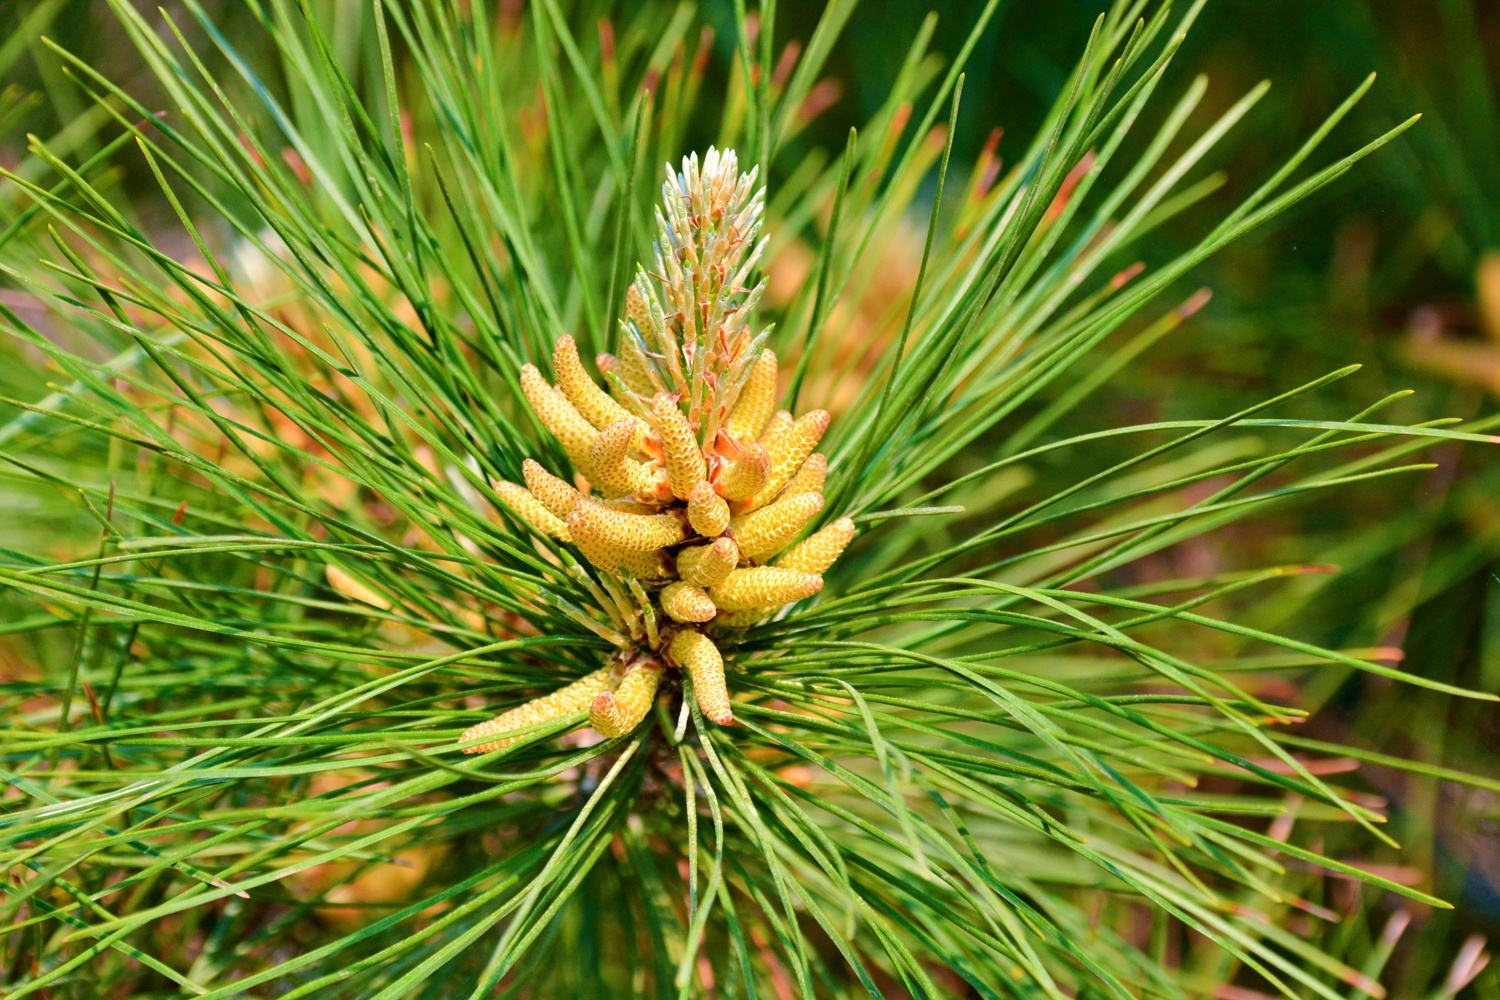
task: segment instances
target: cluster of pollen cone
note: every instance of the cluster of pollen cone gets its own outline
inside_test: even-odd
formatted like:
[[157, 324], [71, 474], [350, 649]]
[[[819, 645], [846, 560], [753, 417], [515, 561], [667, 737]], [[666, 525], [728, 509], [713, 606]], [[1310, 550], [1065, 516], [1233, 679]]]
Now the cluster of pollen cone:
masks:
[[640, 270], [626, 297], [617, 353], [597, 357], [598, 380], [588, 372], [571, 336], [556, 341], [551, 380], [532, 364], [520, 370], [521, 387], [535, 416], [560, 443], [575, 473], [568, 479], [529, 459], [523, 465], [524, 484], [502, 482], [498, 493], [513, 515], [533, 531], [571, 548], [599, 573], [602, 586], [634, 595], [640, 611], [630, 624], [630, 638], [599, 670], [469, 729], [461, 738], [470, 754], [501, 749], [544, 722], [588, 710], [590, 725], [606, 738], [626, 735], [645, 719], [669, 670], [687, 674], [701, 714], [719, 725], [734, 720], [716, 635], [763, 620], [784, 606], [820, 592], [824, 573], [855, 535], [853, 521], [843, 517], [807, 534], [822, 512], [827, 459], [816, 450], [830, 419], [821, 409], [799, 415], [778, 409], [778, 360], [748, 323], [764, 286], [758, 279], [763, 189], [757, 188], [755, 172], [740, 174], [734, 152], [710, 150], [701, 163], [690, 155], [679, 172], [667, 168], [653, 266]]

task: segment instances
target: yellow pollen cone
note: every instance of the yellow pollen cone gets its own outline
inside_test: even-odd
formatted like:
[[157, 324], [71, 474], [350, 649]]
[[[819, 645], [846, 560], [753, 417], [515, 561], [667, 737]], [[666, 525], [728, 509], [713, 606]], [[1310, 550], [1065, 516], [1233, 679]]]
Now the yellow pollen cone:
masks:
[[687, 514], [690, 525], [698, 534], [708, 537], [715, 537], [722, 534], [730, 524], [730, 511], [727, 502], [717, 494], [710, 483], [704, 480], [697, 485], [688, 499]]
[[533, 699], [490, 720], [471, 727], [460, 736], [460, 743], [482, 737], [499, 737], [462, 749], [465, 754], [486, 753], [506, 747], [522, 737], [504, 737], [503, 734], [536, 725], [545, 721], [573, 714], [589, 707], [599, 693], [613, 688], [620, 678], [622, 668], [617, 665], [598, 670], [552, 693]]
[[667, 586], [660, 592], [659, 599], [662, 609], [669, 617], [678, 622], [701, 623], [711, 620], [716, 612], [716, 607], [707, 593], [696, 585], [679, 580]]
[[734, 518], [732, 525], [732, 534], [743, 556], [750, 559], [764, 559], [784, 549], [823, 508], [823, 496], [818, 493], [806, 493], [784, 498], [751, 513]]
[[649, 662], [630, 668], [613, 691], [605, 690], [594, 696], [590, 710], [590, 725], [603, 736], [612, 738], [628, 734], [645, 718], [655, 697], [663, 669], [657, 663]]
[[661, 550], [643, 552], [604, 548], [575, 538], [573, 543], [589, 563], [603, 570], [613, 573], [624, 573], [643, 580], [654, 581], [670, 576], [667, 563]]
[[731, 612], [720, 612], [715, 619], [716, 627], [741, 628], [747, 628], [761, 622], [776, 611], [778, 607], [767, 607]]
[[546, 471], [539, 463], [531, 459], [525, 459], [522, 465], [523, 478], [529, 491], [553, 516], [565, 520], [575, 507], [581, 496], [572, 485]]
[[762, 566], [732, 570], [722, 583], [710, 589], [710, 595], [717, 607], [726, 611], [736, 611], [769, 608], [793, 602], [817, 593], [822, 589], [823, 581], [821, 576], [799, 572], [779, 567]]
[[768, 448], [791, 428], [794, 422], [792, 414], [786, 410], [776, 410], [761, 433], [759, 442]]
[[658, 484], [651, 467], [628, 456], [637, 433], [638, 420], [624, 419], [612, 423], [599, 432], [591, 445], [587, 470], [592, 482], [608, 498], [640, 495], [648, 498], [666, 500], [671, 498], [669, 494], [658, 497]]
[[717, 491], [728, 500], [739, 501], [747, 500], [763, 489], [769, 477], [771, 457], [765, 446], [757, 443], [742, 450], [737, 458], [731, 462], [720, 472], [716, 485]]
[[771, 350], [763, 350], [755, 361], [725, 424], [725, 430], [739, 442], [748, 443], [755, 440], [761, 434], [775, 406], [777, 382], [777, 358]]
[[588, 451], [596, 432], [591, 424], [585, 419], [565, 396], [546, 381], [535, 366], [528, 364], [522, 367], [520, 374], [521, 385], [528, 402], [540, 421], [559, 441], [575, 466], [586, 466]]
[[652, 408], [661, 442], [670, 488], [674, 497], [685, 500], [690, 496], [693, 490], [705, 477], [705, 463], [703, 455], [690, 425], [671, 394], [659, 393], [653, 399]]
[[819, 574], [825, 572], [839, 556], [855, 535], [856, 529], [852, 519], [845, 517], [833, 522], [803, 540], [776, 560], [775, 566], [801, 572]]
[[648, 398], [656, 391], [657, 385], [652, 376], [650, 363], [641, 349], [632, 343], [624, 343], [620, 353], [620, 377], [629, 389], [639, 396]]
[[562, 336], [556, 343], [553, 358], [554, 376], [562, 392], [584, 418], [601, 430], [621, 420], [630, 420], [634, 433], [643, 436], [647, 429], [644, 422], [633, 416], [613, 398], [599, 388], [583, 366], [574, 339], [570, 336]]
[[830, 416], [825, 410], [814, 410], [798, 418], [782, 432], [765, 442], [771, 457], [771, 469], [766, 484], [750, 501], [748, 506], [752, 509], [773, 500], [810, 456], [828, 427]]
[[680, 513], [676, 511], [652, 515], [630, 513], [614, 509], [593, 501], [586, 501], [578, 504], [566, 521], [576, 541], [618, 548], [625, 551], [647, 552], [684, 541], [686, 530]]
[[820, 453], [810, 455], [784, 489], [783, 493], [788, 496], [809, 492], [823, 492], [826, 478], [827, 462], [826, 456]]
[[737, 565], [739, 558], [738, 546], [729, 537], [720, 537], [712, 544], [683, 549], [677, 555], [677, 573], [684, 581], [706, 588], [712, 588], [722, 582]]
[[500, 497], [522, 521], [538, 533], [569, 542], [570, 536], [564, 521], [550, 512], [536, 497], [523, 487], [507, 481], [500, 481], [496, 488]]
[[686, 670], [691, 677], [696, 701], [704, 715], [716, 724], [725, 725], [734, 722], [726, 685], [722, 656], [714, 643], [700, 632], [685, 629], [674, 636], [668, 648], [668, 655], [680, 668]]
[[[636, 341], [636, 333], [643, 337], [652, 326], [650, 311], [639, 288], [633, 282], [626, 291], [625, 311], [626, 319], [621, 325], [620, 350], [621, 378], [632, 391], [641, 396], [648, 397], [659, 387], [652, 375], [651, 365]], [[630, 330], [632, 324], [636, 332]]]

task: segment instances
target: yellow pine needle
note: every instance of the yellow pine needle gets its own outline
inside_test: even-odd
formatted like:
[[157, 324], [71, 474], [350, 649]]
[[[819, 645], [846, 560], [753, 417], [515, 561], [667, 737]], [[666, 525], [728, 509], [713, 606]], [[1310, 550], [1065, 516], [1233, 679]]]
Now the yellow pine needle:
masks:
[[720, 537], [712, 544], [683, 549], [677, 554], [677, 572], [680, 578], [699, 587], [711, 588], [722, 582], [737, 565], [739, 560], [738, 547], [730, 537]]
[[576, 713], [590, 707], [597, 695], [614, 687], [620, 680], [622, 666], [614, 665], [593, 672], [554, 692], [531, 700], [492, 719], [468, 728], [460, 738], [460, 742], [485, 737], [499, 737], [462, 749], [465, 754], [486, 753], [506, 747], [523, 737], [504, 737], [503, 734]]
[[738, 441], [748, 443], [758, 438], [774, 410], [777, 385], [777, 358], [771, 350], [763, 350], [754, 363], [736, 402], [725, 422], [725, 430]]
[[706, 537], [715, 537], [721, 535], [729, 527], [731, 516], [728, 505], [724, 499], [719, 496], [710, 483], [704, 480], [697, 485], [688, 499], [687, 512], [688, 520], [694, 531]]
[[791, 496], [800, 493], [813, 492], [822, 493], [825, 484], [827, 467], [827, 457], [820, 453], [813, 453], [802, 465], [783, 491], [785, 495]]
[[804, 493], [786, 497], [760, 509], [733, 519], [730, 529], [742, 555], [749, 559], [764, 559], [784, 549], [823, 508], [823, 496], [818, 493]]
[[608, 497], [636, 496], [663, 501], [670, 500], [664, 479], [659, 482], [652, 467], [629, 457], [639, 422], [631, 419], [622, 419], [607, 426], [596, 436], [590, 450], [588, 472], [592, 482]]
[[667, 586], [660, 592], [659, 599], [662, 609], [669, 617], [678, 622], [701, 623], [712, 620], [716, 612], [716, 608], [711, 598], [701, 587], [680, 580]]
[[692, 680], [695, 698], [703, 714], [716, 724], [725, 725], [734, 722], [725, 680], [723, 660], [718, 648], [709, 638], [694, 630], [681, 630], [673, 637], [668, 648], [668, 656], [681, 668], [688, 672]]
[[639, 445], [647, 430], [644, 422], [633, 416], [613, 398], [599, 388], [583, 366], [574, 339], [570, 336], [562, 336], [555, 344], [553, 359], [553, 372], [562, 393], [583, 417], [596, 428], [603, 429], [622, 420], [629, 421], [633, 433], [632, 440]]
[[856, 529], [852, 519], [845, 517], [835, 521], [816, 532], [796, 545], [776, 560], [775, 566], [807, 573], [820, 574], [826, 571], [840, 555], [855, 535]]
[[564, 541], [570, 541], [571, 537], [564, 521], [549, 511], [546, 506], [524, 487], [507, 481], [502, 481], [496, 485], [499, 496], [517, 516], [537, 533]]
[[652, 413], [655, 418], [672, 495], [686, 501], [697, 485], [705, 479], [705, 461], [691, 426], [671, 394], [663, 392], [656, 395], [652, 403]]
[[594, 696], [590, 710], [590, 725], [603, 736], [613, 738], [628, 734], [645, 718], [655, 697], [662, 672], [662, 667], [653, 660], [631, 667], [613, 690], [605, 690]]
[[771, 458], [770, 472], [765, 486], [749, 501], [748, 507], [752, 509], [763, 505], [776, 497], [810, 456], [828, 427], [830, 416], [825, 410], [814, 410], [798, 418], [772, 437], [768, 435], [765, 442]]
[[739, 455], [720, 472], [716, 485], [717, 491], [729, 501], [746, 501], [763, 489], [769, 477], [770, 455], [764, 445], [757, 443], [742, 450]]
[[538, 419], [559, 441], [575, 467], [586, 468], [589, 448], [596, 433], [593, 427], [563, 394], [547, 382], [535, 366], [528, 364], [522, 367], [520, 377], [523, 392]]
[[772, 608], [811, 596], [822, 589], [823, 581], [821, 576], [782, 568], [765, 566], [737, 569], [730, 572], [722, 583], [710, 589], [710, 595], [717, 607], [727, 611], [742, 611]]
[[565, 520], [573, 510], [582, 496], [572, 485], [550, 473], [535, 460], [525, 459], [522, 465], [523, 478], [529, 491], [555, 517]]

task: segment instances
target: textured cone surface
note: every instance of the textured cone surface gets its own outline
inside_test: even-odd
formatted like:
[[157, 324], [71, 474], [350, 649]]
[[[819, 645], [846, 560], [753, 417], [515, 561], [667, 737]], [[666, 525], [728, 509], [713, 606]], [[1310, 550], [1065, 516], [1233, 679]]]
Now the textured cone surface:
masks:
[[620, 374], [622, 380], [630, 390], [640, 396], [650, 397], [657, 388], [652, 378], [648, 360], [640, 349], [632, 344], [624, 344], [620, 354]]
[[617, 549], [624, 551], [648, 552], [683, 541], [686, 535], [683, 519], [676, 512], [651, 515], [624, 512], [593, 501], [578, 503], [566, 522], [576, 541], [604, 550]]
[[559, 389], [580, 414], [594, 427], [603, 429], [621, 420], [630, 421], [632, 432], [631, 441], [646, 430], [643, 422], [634, 417], [596, 384], [583, 366], [572, 336], [563, 336], [556, 342], [553, 358], [553, 370]]
[[701, 587], [712, 588], [722, 582], [737, 565], [739, 560], [739, 550], [734, 541], [726, 537], [721, 537], [711, 544], [681, 550], [677, 557], [678, 574], [683, 580]]
[[777, 359], [771, 350], [763, 350], [752, 367], [738, 398], [726, 421], [725, 428], [736, 440], [746, 442], [754, 441], [762, 432], [774, 409], [776, 399]]
[[816, 532], [789, 550], [776, 560], [775, 566], [807, 573], [820, 574], [826, 571], [840, 555], [856, 534], [853, 520], [844, 516]]
[[[573, 543], [588, 562], [600, 569], [610, 572], [626, 572], [633, 576], [644, 579], [656, 579], [667, 575], [665, 558], [661, 550], [641, 551], [625, 549], [602, 540], [595, 534], [586, 532], [581, 536], [570, 527]], [[578, 514], [577, 510], [570, 518], [570, 524]], [[585, 505], [581, 504], [578, 511], [582, 511]], [[578, 520], [586, 520], [586, 514]]]
[[523, 475], [528, 490], [545, 508], [557, 518], [565, 520], [572, 512], [580, 499], [580, 495], [574, 487], [558, 477], [554, 476], [533, 459], [525, 459], [522, 466]]
[[492, 719], [469, 728], [460, 736], [460, 743], [483, 737], [497, 737], [480, 744], [463, 748], [466, 754], [486, 753], [504, 748], [521, 737], [506, 737], [502, 734], [536, 725], [545, 721], [579, 712], [589, 707], [598, 694], [611, 688], [619, 681], [621, 667], [611, 666], [593, 672], [563, 688], [520, 705]]
[[773, 499], [791, 479], [813, 452], [829, 424], [830, 416], [825, 410], [814, 410], [795, 420], [773, 439], [767, 438], [766, 445], [771, 457], [771, 465], [767, 483], [750, 502], [751, 508], [763, 505]]
[[811, 492], [822, 493], [825, 485], [827, 466], [826, 456], [820, 453], [813, 453], [802, 465], [783, 491], [788, 496]]
[[717, 724], [723, 725], [731, 723], [733, 719], [725, 678], [722, 656], [714, 643], [701, 633], [693, 630], [682, 630], [673, 637], [668, 650], [669, 656], [681, 668], [687, 671], [692, 679], [695, 698], [704, 715]]
[[696, 486], [705, 479], [705, 464], [704, 457], [689, 423], [670, 394], [661, 392], [653, 399], [652, 410], [661, 440], [664, 460], [672, 494], [679, 499], [688, 500]]
[[710, 595], [718, 607], [727, 611], [754, 610], [779, 606], [816, 594], [822, 589], [822, 577], [779, 567], [753, 567], [733, 570], [722, 583], [710, 590]]
[[687, 582], [680, 581], [670, 584], [661, 591], [659, 599], [663, 611], [675, 621], [682, 623], [702, 623], [713, 619], [717, 609], [712, 600], [703, 588]]
[[497, 493], [521, 520], [538, 533], [568, 542], [571, 537], [564, 521], [552, 513], [531, 493], [522, 486], [503, 480], [497, 486]]
[[577, 410], [563, 394], [547, 383], [535, 366], [529, 364], [522, 367], [520, 377], [523, 392], [539, 420], [558, 440], [574, 464], [581, 467], [586, 466], [589, 447], [596, 433], [593, 427]]
[[614, 422], [602, 430], [594, 440], [590, 450], [588, 472], [593, 482], [605, 496], [612, 498], [639, 495], [655, 498], [657, 490], [650, 468], [628, 456], [637, 435], [637, 422], [627, 419]]
[[690, 524], [695, 532], [706, 537], [715, 537], [722, 534], [729, 526], [731, 515], [727, 502], [715, 492], [714, 488], [705, 480], [699, 483], [688, 500], [687, 514]]
[[769, 477], [770, 465], [770, 456], [764, 445], [757, 443], [741, 451], [740, 455], [720, 473], [716, 486], [718, 492], [728, 500], [741, 501], [747, 500], [764, 488]]
[[735, 518], [732, 523], [733, 535], [742, 555], [750, 559], [764, 559], [784, 549], [823, 508], [823, 496], [817, 493], [806, 493], [787, 497], [751, 513]]
[[629, 670], [613, 691], [605, 690], [595, 696], [590, 707], [590, 725], [602, 735], [611, 738], [627, 734], [636, 728], [649, 711], [660, 681], [661, 667], [654, 665], [642, 665]]
[[715, 627], [742, 628], [748, 628], [761, 622], [776, 611], [779, 607], [768, 607], [730, 612], [721, 611], [715, 618]]

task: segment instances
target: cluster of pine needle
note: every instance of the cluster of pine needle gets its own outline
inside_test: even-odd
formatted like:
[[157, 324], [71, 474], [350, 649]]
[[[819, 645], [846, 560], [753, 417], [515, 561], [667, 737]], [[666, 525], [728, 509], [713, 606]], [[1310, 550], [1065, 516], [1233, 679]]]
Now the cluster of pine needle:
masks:
[[[940, 52], [937, 14], [903, 23], [889, 85], [857, 114], [829, 71], [859, 0], [829, 0], [805, 37], [789, 39], [775, 3], [729, 5], [717, 20], [679, 3], [273, 0], [144, 11], [130, 0], [94, 5], [132, 71], [118, 74], [43, 35], [59, 3], [41, 4], [0, 56], [34, 55], [63, 128], [22, 137], [26, 113], [0, 108], [0, 125], [26, 152], [0, 172], [0, 702], [4, 707], [0, 978], [6, 996], [599, 996], [1091, 998], [1379, 995], [1382, 936], [1322, 926], [1396, 898], [1417, 909], [1446, 907], [1427, 885], [1392, 876], [1385, 807], [1342, 762], [1424, 765], [1304, 736], [1289, 676], [1402, 684], [1433, 698], [1493, 698], [1409, 669], [1364, 630], [1319, 645], [1286, 613], [1327, 587], [1326, 558], [1257, 533], [1272, 512], [1398, 488], [1433, 445], [1492, 446], [1490, 424], [1394, 417], [1404, 394], [1370, 394], [1350, 363], [1235, 407], [1184, 392], [1121, 411], [1138, 357], [1178, 330], [1205, 330], [1207, 291], [1183, 284], [1215, 253], [1338, 181], [1413, 125], [1402, 121], [1348, 145], [1366, 80], [1260, 179], [1215, 171], [1266, 90], [1231, 95], [1178, 73], [1204, 4], [1113, 0], [1067, 52], [1048, 107], [987, 145], [963, 142], [965, 67], [1011, 54], [989, 0]], [[1357, 397], [1334, 417], [1306, 418], [1337, 382]], [[1375, 859], [1323, 849], [1332, 829], [1376, 851]], [[838, 122], [841, 150], [808, 141], [817, 120]]]

